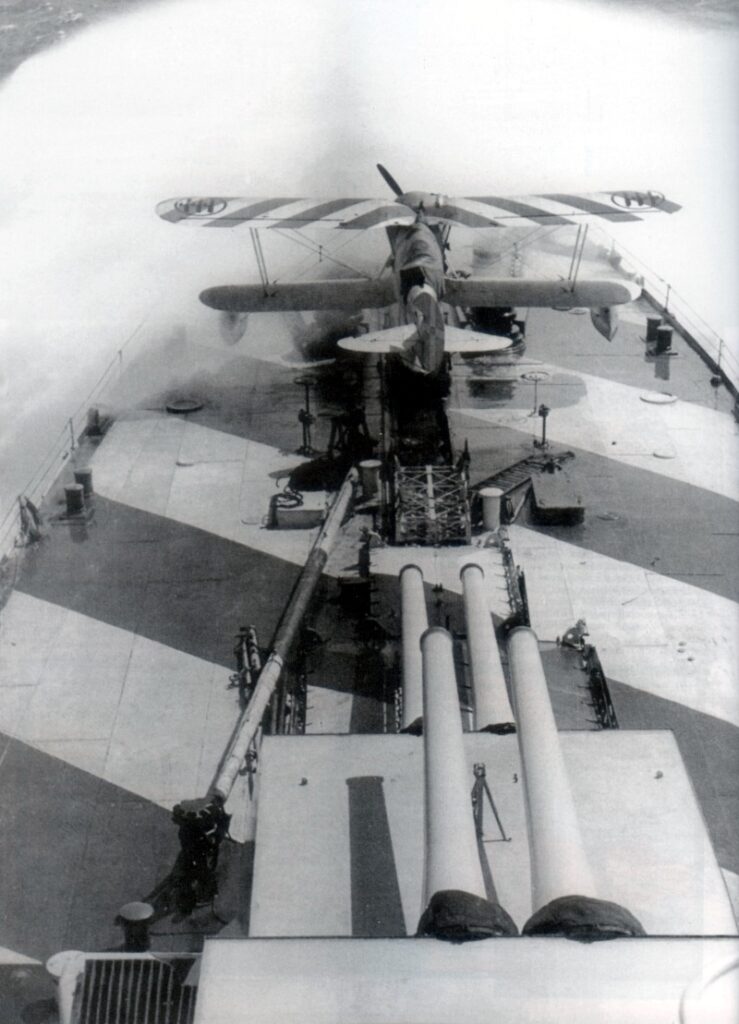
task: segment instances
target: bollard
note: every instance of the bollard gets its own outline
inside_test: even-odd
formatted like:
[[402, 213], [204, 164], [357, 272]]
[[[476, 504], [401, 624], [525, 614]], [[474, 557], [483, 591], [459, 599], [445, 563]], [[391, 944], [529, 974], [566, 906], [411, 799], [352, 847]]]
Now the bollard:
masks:
[[71, 516], [78, 515], [82, 513], [84, 509], [84, 489], [82, 484], [77, 483], [65, 486], [66, 515]]
[[474, 699], [474, 713], [475, 729], [501, 733], [515, 732], [514, 719], [507, 692], [505, 679], [485, 589], [484, 570], [476, 563], [469, 562], [461, 569], [468, 647]]
[[86, 429], [88, 436], [95, 437], [99, 437], [102, 433], [101, 421], [99, 409], [95, 407], [90, 407], [87, 412]]
[[413, 564], [408, 564], [400, 570], [401, 600], [402, 658], [402, 709], [401, 732], [421, 734], [423, 718], [423, 688], [421, 642], [421, 637], [428, 628], [428, 617], [424, 591], [423, 574], [420, 568]]
[[93, 492], [92, 475], [92, 468], [82, 468], [74, 471], [74, 478], [76, 483], [82, 486], [83, 490], [83, 498], [87, 498], [91, 496]]
[[499, 528], [501, 519], [501, 504], [503, 496], [503, 491], [495, 487], [484, 487], [479, 492], [482, 502], [482, 507], [483, 525], [486, 530], [496, 530]]
[[117, 921], [121, 924], [124, 934], [124, 949], [128, 952], [145, 952], [150, 948], [149, 933], [149, 925], [155, 909], [148, 903], [135, 901], [124, 905], [119, 911]]
[[646, 339], [647, 343], [655, 343], [657, 340], [657, 332], [662, 322], [662, 317], [646, 317]]
[[672, 328], [668, 325], [664, 325], [657, 328], [656, 335], [656, 354], [663, 354], [671, 349], [672, 345]]
[[376, 497], [379, 491], [380, 479], [380, 473], [382, 462], [376, 459], [367, 459], [359, 462], [360, 481], [364, 500]]
[[593, 875], [585, 850], [541, 660], [536, 634], [528, 627], [517, 627], [509, 636], [509, 662], [529, 828], [533, 915], [523, 928], [524, 935], [550, 934], [587, 940], [628, 935], [645, 935], [642, 926], [627, 910], [614, 903], [598, 898]]
[[516, 926], [503, 908], [488, 898], [483, 874], [471, 800], [471, 774], [465, 751], [450, 633], [440, 627], [434, 627], [424, 632], [422, 640], [425, 789], [425, 862], [424, 911], [418, 924], [418, 934], [456, 941], [517, 934]]

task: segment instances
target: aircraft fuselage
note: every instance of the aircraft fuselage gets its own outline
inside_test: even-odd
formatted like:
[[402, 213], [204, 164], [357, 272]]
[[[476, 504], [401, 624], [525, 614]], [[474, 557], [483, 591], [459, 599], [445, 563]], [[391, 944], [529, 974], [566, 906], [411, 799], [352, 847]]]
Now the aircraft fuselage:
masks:
[[388, 232], [392, 249], [396, 292], [403, 322], [416, 326], [418, 335], [407, 355], [407, 360], [414, 369], [427, 374], [437, 373], [444, 362], [444, 320], [440, 304], [444, 294], [445, 265], [442, 241], [437, 231], [420, 218], [410, 227], [399, 226]]

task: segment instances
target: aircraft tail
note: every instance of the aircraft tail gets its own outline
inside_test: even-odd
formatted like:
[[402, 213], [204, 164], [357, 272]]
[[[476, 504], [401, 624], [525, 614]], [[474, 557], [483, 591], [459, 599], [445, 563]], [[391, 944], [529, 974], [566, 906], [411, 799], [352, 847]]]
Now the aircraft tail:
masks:
[[[353, 337], [342, 338], [338, 344], [343, 350], [364, 354], [384, 354], [402, 356], [412, 367], [418, 335], [415, 325], [402, 325]], [[501, 335], [489, 334], [451, 326], [446, 326], [444, 333], [444, 351], [450, 354], [457, 353], [469, 356], [486, 354], [509, 348], [512, 344], [512, 339]], [[422, 372], [423, 368], [418, 359], [414, 367]]]
[[445, 325], [438, 297], [432, 288], [427, 285], [416, 285], [410, 289], [406, 303], [406, 315], [413, 320], [417, 333], [417, 339], [414, 344], [414, 356], [420, 365], [419, 369], [426, 373], [434, 373], [439, 370], [443, 362], [445, 347], [444, 343]]

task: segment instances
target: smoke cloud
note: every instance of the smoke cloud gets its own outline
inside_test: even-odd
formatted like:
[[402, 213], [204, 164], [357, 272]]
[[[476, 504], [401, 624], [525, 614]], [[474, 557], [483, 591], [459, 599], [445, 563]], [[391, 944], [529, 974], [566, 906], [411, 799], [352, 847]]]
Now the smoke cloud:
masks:
[[[733, 132], [738, 50], [736, 33], [717, 34], [596, 5], [535, 0], [513, 2], [390, 0], [268, 0], [177, 0], [116, 17], [25, 63], [0, 90], [1, 179], [0, 248], [2, 375], [0, 379], [0, 513], [23, 484], [55, 434], [129, 337], [140, 347], [167, 345], [177, 325], [237, 352], [249, 339], [223, 338], [215, 315], [198, 304], [197, 295], [206, 286], [257, 279], [247, 233], [177, 229], [153, 216], [155, 202], [173, 195], [384, 195], [374, 164], [383, 161], [404, 187], [460, 194], [624, 188], [657, 188], [686, 205], [682, 214], [622, 236], [629, 247], [654, 261], [709, 319], [718, 314], [718, 330], [735, 322], [734, 283], [737, 255], [736, 144]], [[275, 236], [264, 242], [272, 272], [308, 275], [315, 257]], [[350, 262], [383, 258], [380, 234], [366, 251], [352, 242], [343, 253]]]

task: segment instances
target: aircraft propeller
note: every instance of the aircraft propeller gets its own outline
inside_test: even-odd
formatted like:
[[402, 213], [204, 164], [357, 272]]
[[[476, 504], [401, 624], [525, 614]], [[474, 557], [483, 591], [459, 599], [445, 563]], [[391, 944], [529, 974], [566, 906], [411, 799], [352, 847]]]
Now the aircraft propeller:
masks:
[[396, 196], [400, 197], [404, 194], [403, 190], [387, 169], [382, 164], [378, 163], [376, 166], [381, 175]]
[[445, 216], [444, 211], [450, 210], [448, 198], [440, 194], [421, 191], [404, 192], [391, 174], [383, 165], [378, 163], [377, 167], [384, 180], [395, 194], [397, 202], [411, 208], [416, 214], [425, 213], [430, 215]]

